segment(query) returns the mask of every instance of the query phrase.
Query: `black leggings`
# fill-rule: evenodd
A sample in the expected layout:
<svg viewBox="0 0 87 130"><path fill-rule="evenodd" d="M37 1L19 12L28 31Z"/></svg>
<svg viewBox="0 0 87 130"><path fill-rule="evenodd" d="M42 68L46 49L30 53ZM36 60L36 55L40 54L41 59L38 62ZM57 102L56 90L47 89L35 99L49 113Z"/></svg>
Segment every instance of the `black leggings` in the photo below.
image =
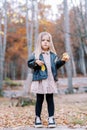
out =
<svg viewBox="0 0 87 130"><path fill-rule="evenodd" d="M54 103L53 94L46 94L46 99L47 103L48 113L49 117L54 115ZM36 97L37 95L36 99L37 97L35 110L36 116L40 117L42 109L42 105L44 100L44 94L37 94Z"/></svg>

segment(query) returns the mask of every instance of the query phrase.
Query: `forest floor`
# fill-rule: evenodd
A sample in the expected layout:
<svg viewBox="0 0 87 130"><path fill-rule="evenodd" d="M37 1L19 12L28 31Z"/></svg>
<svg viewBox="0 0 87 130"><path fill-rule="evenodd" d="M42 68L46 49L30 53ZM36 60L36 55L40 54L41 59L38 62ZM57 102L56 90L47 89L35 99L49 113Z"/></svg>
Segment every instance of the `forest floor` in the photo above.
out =
<svg viewBox="0 0 87 130"><path fill-rule="evenodd" d="M75 129L78 128L78 130L81 128L86 130L87 128L87 93L77 93L75 94L59 94L54 96L55 106L55 120L58 127L62 126L62 127L66 128L67 127L73 129L71 128ZM0 128L1 130L5 128L11 128L19 130L19 129L17 128L21 128L20 130L25 130L25 129L27 126L31 128L31 127L33 128L34 121L35 117L34 108L35 110L35 104L23 107L20 107L10 106L11 100L10 98L1 97L0 100ZM47 107L46 100L44 100L42 112L42 114L41 116L43 124L46 129L48 121L47 123L48 118L47 111ZM79 78L75 80L74 84L80 86L87 86L87 77L86 79L86 76L84 80L83 80ZM62 86L62 88L65 87L65 83L66 79L65 79L60 79L59 84L63 84L64 82L64 86ZM86 82L82 82L85 81L86 81ZM66 130L64 129L63 129L62 130ZM62 80L62 82L60 81ZM78 84L77 82L78 80ZM58 129L60 130L62 129Z"/></svg>

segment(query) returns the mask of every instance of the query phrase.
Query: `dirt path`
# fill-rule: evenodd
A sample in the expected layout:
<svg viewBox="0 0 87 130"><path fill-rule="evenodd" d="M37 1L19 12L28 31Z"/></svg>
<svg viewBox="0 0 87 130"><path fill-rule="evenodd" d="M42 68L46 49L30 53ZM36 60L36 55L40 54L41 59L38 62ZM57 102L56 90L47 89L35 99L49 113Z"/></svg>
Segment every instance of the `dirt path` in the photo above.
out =
<svg viewBox="0 0 87 130"><path fill-rule="evenodd" d="M77 87L81 87L86 86L87 88L87 77L76 77L72 78L72 83L74 87L77 86ZM67 87L68 79L66 78L59 78L58 85L60 87Z"/></svg>
<svg viewBox="0 0 87 130"><path fill-rule="evenodd" d="M1 128L0 130L35 130L37 129L32 127L26 126L27 127L20 126L22 127L10 128L11 127L7 128ZM69 128L68 128L65 126L59 126L55 128L52 128L52 130L87 130L84 128L75 128L77 129L73 128L75 129ZM50 130L50 128L38 128L41 130Z"/></svg>

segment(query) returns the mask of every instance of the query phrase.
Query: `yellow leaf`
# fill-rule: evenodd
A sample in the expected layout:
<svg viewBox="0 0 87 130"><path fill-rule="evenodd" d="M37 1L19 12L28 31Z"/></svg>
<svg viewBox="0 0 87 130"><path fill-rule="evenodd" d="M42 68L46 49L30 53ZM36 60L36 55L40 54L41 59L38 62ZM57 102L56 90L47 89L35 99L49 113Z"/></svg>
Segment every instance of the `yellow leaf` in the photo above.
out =
<svg viewBox="0 0 87 130"><path fill-rule="evenodd" d="M0 34L3 35L4 35L4 32L0 31Z"/></svg>

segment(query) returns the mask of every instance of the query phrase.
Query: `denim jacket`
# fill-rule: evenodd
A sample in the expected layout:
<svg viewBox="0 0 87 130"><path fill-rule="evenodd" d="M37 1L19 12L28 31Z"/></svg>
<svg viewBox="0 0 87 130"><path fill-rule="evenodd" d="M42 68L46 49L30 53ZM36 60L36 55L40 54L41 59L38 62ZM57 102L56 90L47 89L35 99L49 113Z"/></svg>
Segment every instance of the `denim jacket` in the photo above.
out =
<svg viewBox="0 0 87 130"><path fill-rule="evenodd" d="M44 71L41 70L41 66L40 66L34 62L36 61L35 56L35 55L34 54L29 58L28 63L28 68L29 66L32 70L33 68L33 79L31 80L36 81L42 80L47 78L48 76L47 68L42 54L40 54L39 59L40 61L41 59L44 63L45 69ZM60 60L57 55L52 52L50 52L51 66L52 73L55 81L57 81L57 68L58 70L61 66L65 64L65 61Z"/></svg>

